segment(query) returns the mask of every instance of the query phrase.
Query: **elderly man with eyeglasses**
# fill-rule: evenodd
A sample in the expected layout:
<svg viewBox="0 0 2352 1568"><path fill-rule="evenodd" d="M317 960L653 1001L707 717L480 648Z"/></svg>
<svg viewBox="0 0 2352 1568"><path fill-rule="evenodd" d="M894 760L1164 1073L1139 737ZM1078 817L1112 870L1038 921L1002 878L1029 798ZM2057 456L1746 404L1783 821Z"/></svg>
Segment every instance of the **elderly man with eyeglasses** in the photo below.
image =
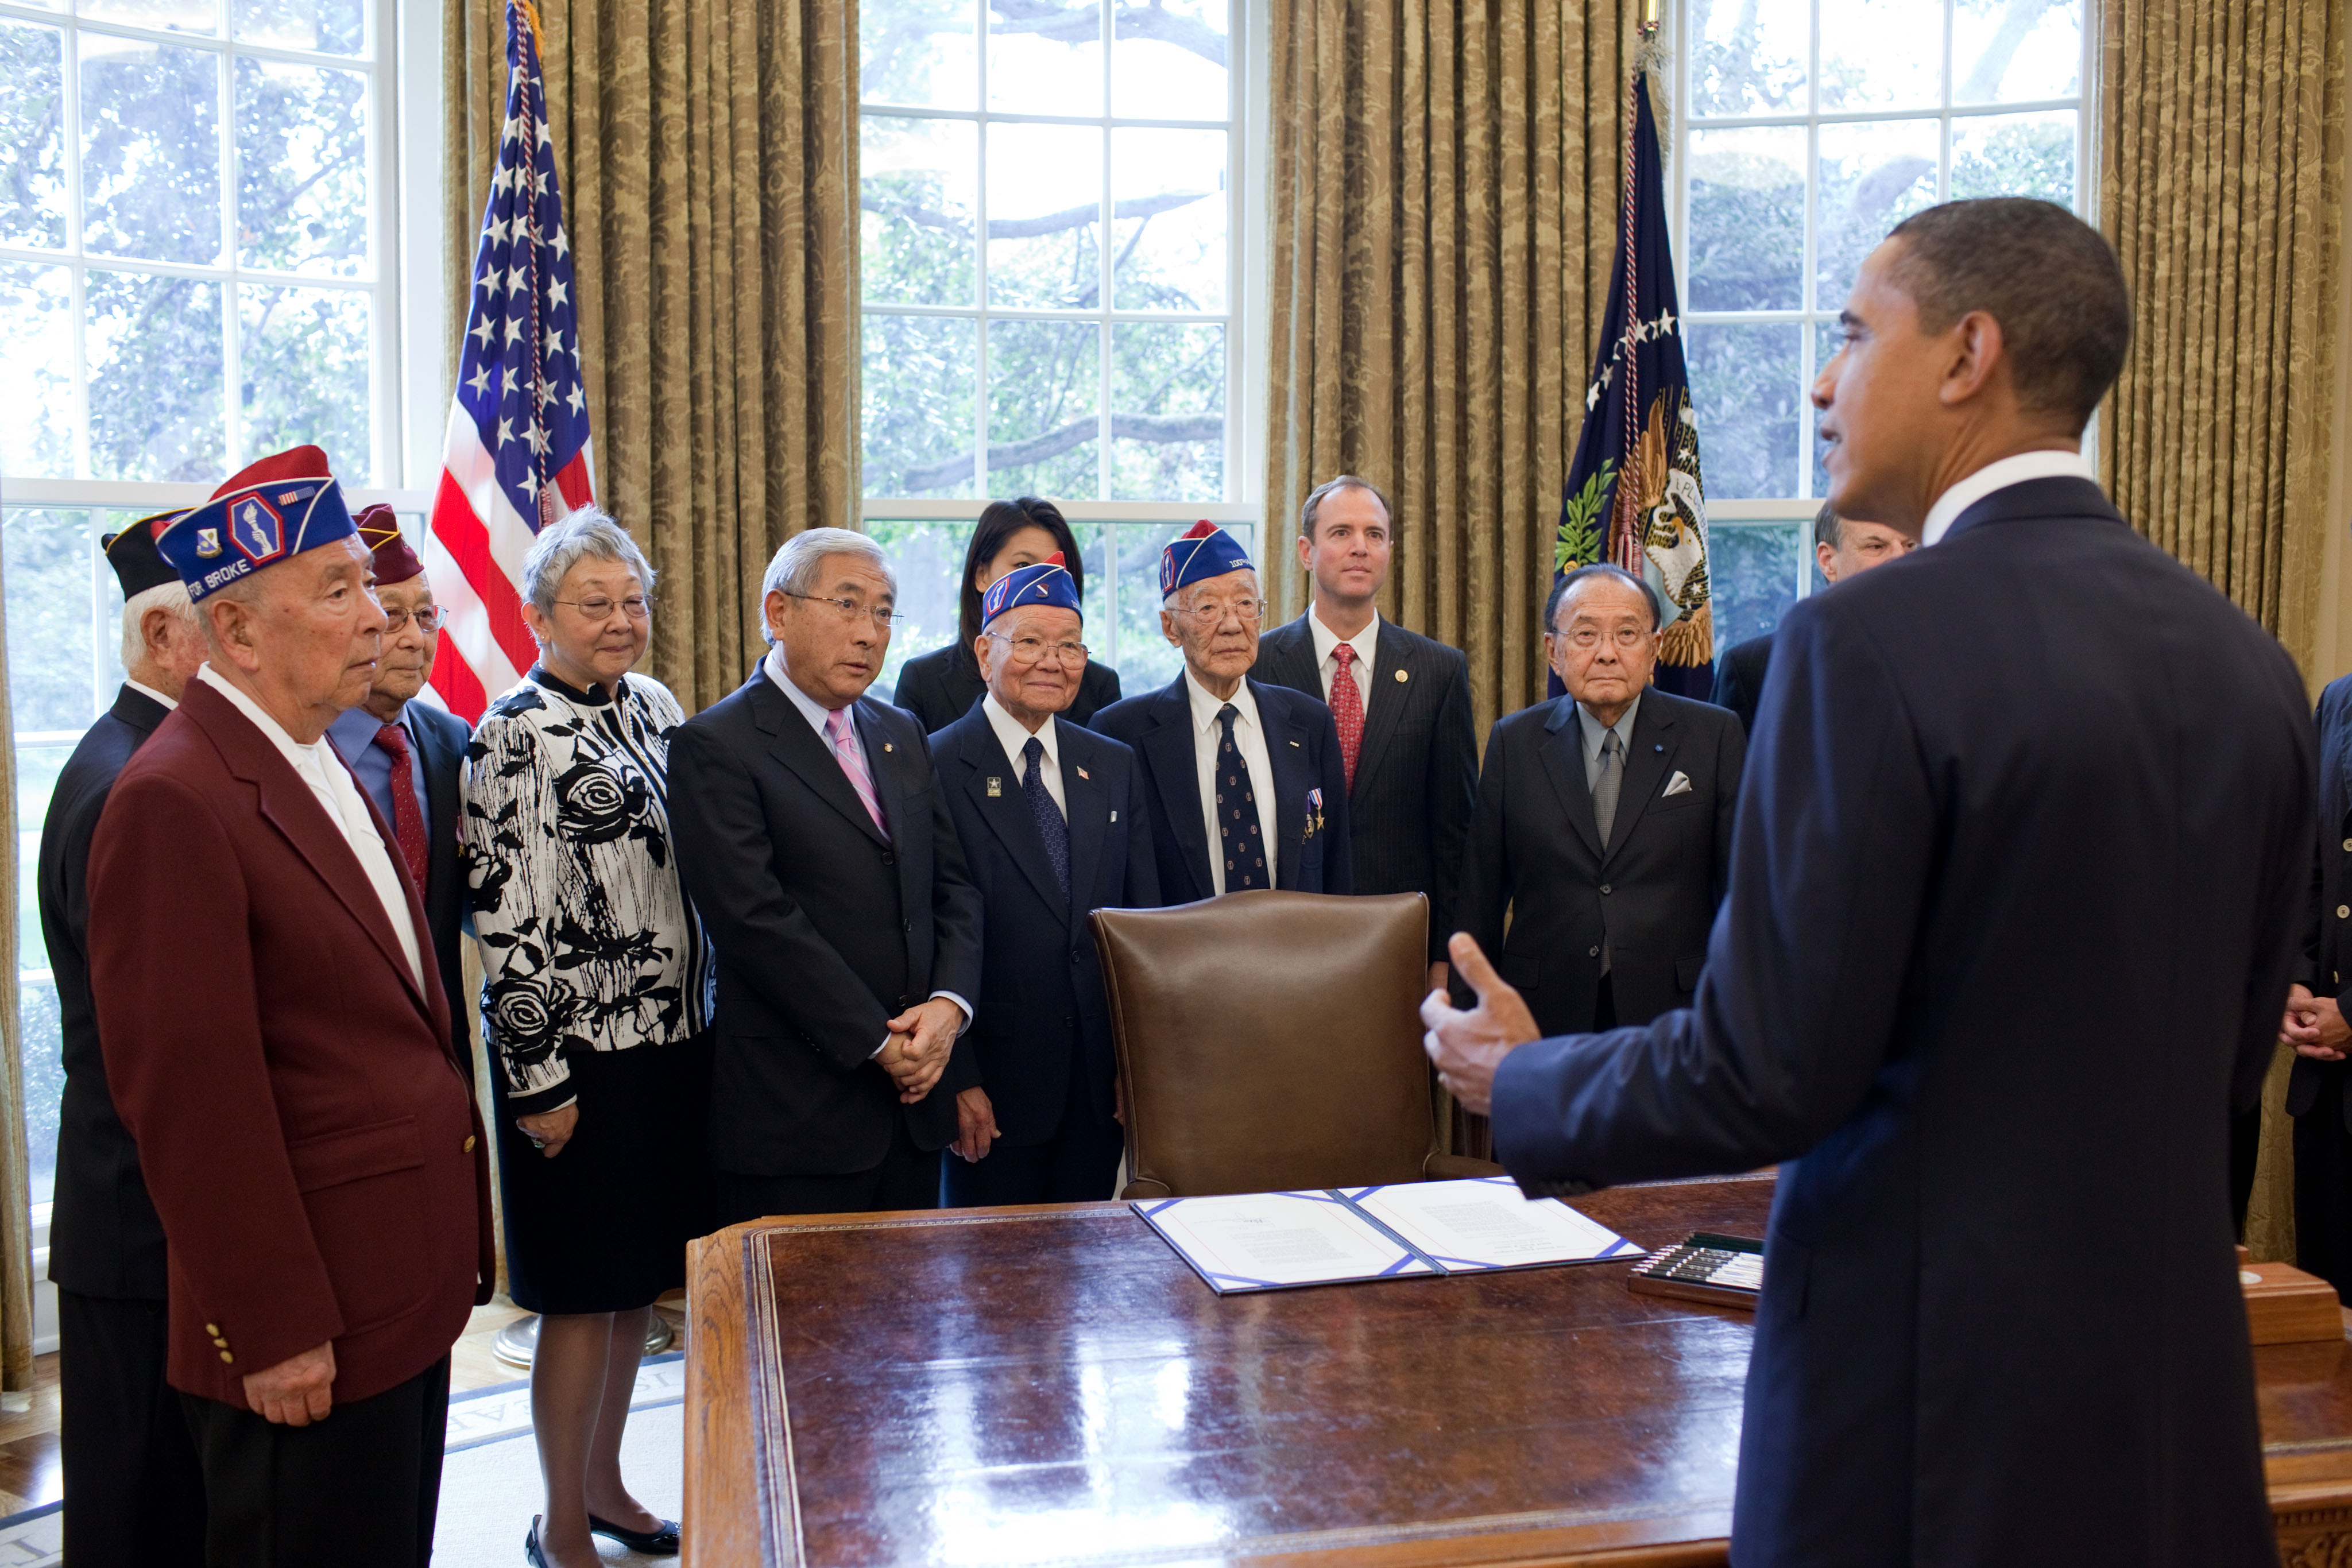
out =
<svg viewBox="0 0 2352 1568"><path fill-rule="evenodd" d="M1731 711L1649 688L1659 644L1659 605L1650 587L1619 567L1589 565L1560 579L1547 603L1545 652L1567 695L1498 720L1488 740L1456 907L1458 924L1478 940L1497 971L1521 990L1547 1033L1578 1033L1642 1023L1689 1002L1705 960L1709 931L1727 883L1733 818L1746 745L1743 726Z"/></svg>
<svg viewBox="0 0 2352 1568"><path fill-rule="evenodd" d="M1347 894L1353 892L1345 764L1330 708L1312 696L1251 679L1265 607L1254 565L1237 538L1204 521L1165 547L1160 566L1162 634L1183 653L1184 670L1161 691L1125 700L1097 713L1090 727L1132 747L1142 760L1162 902L1173 905L1255 888Z"/></svg>
<svg viewBox="0 0 2352 1568"><path fill-rule="evenodd" d="M865 694L881 670L896 622L896 575L883 549L864 534L821 527L794 535L773 557L761 581L767 653L743 686L679 727L670 741L671 805L679 873L719 954L710 1137L720 1225L772 1215L934 1207L940 1198L940 1151L960 1138L955 1090L974 1082L962 1037L982 988L981 905L919 722Z"/></svg>

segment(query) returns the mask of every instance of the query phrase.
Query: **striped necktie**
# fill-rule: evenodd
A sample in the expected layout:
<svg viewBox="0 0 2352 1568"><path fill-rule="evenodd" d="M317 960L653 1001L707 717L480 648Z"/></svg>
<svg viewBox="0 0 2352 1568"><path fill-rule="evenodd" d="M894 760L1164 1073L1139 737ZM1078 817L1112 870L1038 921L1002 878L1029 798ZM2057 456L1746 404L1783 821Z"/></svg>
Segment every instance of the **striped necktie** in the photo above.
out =
<svg viewBox="0 0 2352 1568"><path fill-rule="evenodd" d="M890 835L878 803L878 798L847 708L829 711L825 727L837 760L886 842Z"/></svg>

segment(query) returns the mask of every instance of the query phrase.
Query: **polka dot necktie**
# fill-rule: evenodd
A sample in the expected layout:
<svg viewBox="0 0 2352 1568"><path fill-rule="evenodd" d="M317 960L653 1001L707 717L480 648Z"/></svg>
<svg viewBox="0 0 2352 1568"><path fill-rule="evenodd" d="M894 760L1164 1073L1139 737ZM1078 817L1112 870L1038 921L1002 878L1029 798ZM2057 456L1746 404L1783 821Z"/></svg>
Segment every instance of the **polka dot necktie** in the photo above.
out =
<svg viewBox="0 0 2352 1568"><path fill-rule="evenodd" d="M1343 642L1336 644L1332 653L1337 664L1330 689L1329 706L1337 726L1347 783L1351 790L1358 762L1365 721L1361 693L1350 671L1358 654L1352 644Z"/></svg>
<svg viewBox="0 0 2352 1568"><path fill-rule="evenodd" d="M1266 872L1265 845L1247 768L1238 752L1234 729L1239 710L1228 703L1217 714L1222 734L1215 766L1216 802L1227 892L1270 887L1272 879Z"/></svg>
<svg viewBox="0 0 2352 1568"><path fill-rule="evenodd" d="M1070 893L1070 847L1066 822L1061 807L1055 803L1042 776L1043 746L1041 740L1033 735L1023 747L1025 767L1022 788L1066 902Z"/></svg>

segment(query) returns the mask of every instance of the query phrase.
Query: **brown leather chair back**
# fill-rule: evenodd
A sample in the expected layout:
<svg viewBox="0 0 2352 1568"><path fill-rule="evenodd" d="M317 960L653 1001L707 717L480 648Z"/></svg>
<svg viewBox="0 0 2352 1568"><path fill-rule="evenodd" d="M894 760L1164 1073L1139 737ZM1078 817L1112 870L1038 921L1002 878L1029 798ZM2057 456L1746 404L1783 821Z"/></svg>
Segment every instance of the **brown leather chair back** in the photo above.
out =
<svg viewBox="0 0 2352 1568"><path fill-rule="evenodd" d="M1358 897L1253 890L1162 910L1097 910L1092 915L1126 1095L1130 1198L1314 1188L1422 1180L1438 1145L1418 1007L1427 989L1427 900L1420 894Z"/></svg>

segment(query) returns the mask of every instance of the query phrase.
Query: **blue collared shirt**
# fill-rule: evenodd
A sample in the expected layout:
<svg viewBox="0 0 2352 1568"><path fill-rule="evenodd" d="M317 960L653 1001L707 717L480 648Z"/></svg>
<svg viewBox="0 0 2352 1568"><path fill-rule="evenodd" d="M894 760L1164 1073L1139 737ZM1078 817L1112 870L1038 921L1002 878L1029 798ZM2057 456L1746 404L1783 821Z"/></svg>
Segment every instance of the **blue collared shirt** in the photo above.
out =
<svg viewBox="0 0 2352 1568"><path fill-rule="evenodd" d="M389 827L396 822L393 805L391 753L373 743L383 724L363 706L348 709L328 727L327 737L352 771ZM406 736L412 787L429 838L443 826L434 821L415 725L410 720L410 705L404 705L397 723Z"/></svg>

